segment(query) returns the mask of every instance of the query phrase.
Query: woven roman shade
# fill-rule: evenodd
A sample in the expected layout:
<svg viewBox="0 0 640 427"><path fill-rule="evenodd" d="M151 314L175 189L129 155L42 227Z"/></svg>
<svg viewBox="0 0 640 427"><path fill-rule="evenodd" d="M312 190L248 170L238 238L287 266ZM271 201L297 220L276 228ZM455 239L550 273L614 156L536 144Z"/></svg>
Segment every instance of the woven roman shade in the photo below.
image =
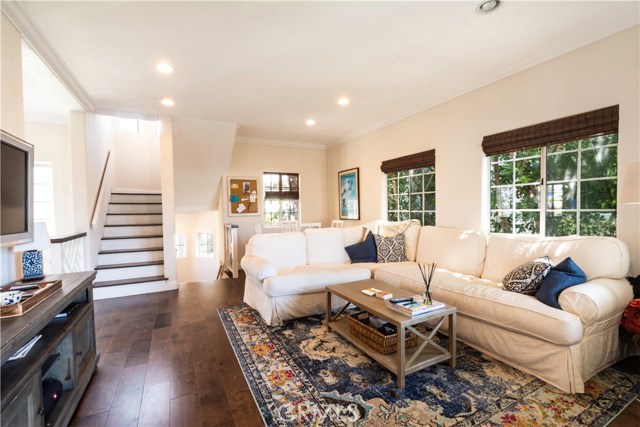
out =
<svg viewBox="0 0 640 427"><path fill-rule="evenodd" d="M278 185L272 188L266 188L265 193L265 199L279 199L296 200L300 198L299 193L299 175L295 173L283 173L265 172L265 174L278 175ZM288 182L284 182L286 179Z"/></svg>
<svg viewBox="0 0 640 427"><path fill-rule="evenodd" d="M405 156L383 161L381 165L381 170L385 173L422 168L431 167L435 166L435 149L430 150Z"/></svg>
<svg viewBox="0 0 640 427"><path fill-rule="evenodd" d="M487 156L561 143L618 132L619 105L613 106L537 124L484 137L482 143L482 149Z"/></svg>

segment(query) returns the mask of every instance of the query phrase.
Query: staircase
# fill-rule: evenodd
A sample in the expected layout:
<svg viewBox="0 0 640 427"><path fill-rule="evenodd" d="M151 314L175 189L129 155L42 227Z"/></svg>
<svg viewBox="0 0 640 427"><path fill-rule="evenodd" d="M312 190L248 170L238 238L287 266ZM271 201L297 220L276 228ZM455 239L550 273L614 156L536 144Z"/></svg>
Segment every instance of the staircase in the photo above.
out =
<svg viewBox="0 0 640 427"><path fill-rule="evenodd" d="M94 295L96 299L138 294L165 290L164 262L161 193L112 192L100 250L98 254L97 276L94 285Z"/></svg>

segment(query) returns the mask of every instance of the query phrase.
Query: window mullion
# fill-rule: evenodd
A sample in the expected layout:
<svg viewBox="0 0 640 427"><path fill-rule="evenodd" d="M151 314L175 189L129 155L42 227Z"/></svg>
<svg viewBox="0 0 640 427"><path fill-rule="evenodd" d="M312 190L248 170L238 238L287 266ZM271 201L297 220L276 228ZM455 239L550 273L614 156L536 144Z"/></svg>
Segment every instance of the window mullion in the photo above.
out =
<svg viewBox="0 0 640 427"><path fill-rule="evenodd" d="M581 171L582 163L582 148L583 140L579 140L578 143L577 157L576 174L576 235L581 235L581 189L582 175Z"/></svg>
<svg viewBox="0 0 640 427"><path fill-rule="evenodd" d="M540 201L540 236L546 236L546 197L547 193L546 189L548 184L546 179L547 175L546 171L547 165L547 147L545 146L541 148L540 161L540 175L541 183L539 187Z"/></svg>

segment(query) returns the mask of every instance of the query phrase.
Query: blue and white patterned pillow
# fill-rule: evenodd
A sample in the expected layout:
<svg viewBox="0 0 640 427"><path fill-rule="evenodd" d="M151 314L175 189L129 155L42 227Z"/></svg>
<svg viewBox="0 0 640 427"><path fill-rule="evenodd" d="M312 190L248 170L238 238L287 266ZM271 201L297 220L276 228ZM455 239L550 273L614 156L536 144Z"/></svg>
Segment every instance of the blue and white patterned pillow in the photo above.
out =
<svg viewBox="0 0 640 427"><path fill-rule="evenodd" d="M526 294L535 294L539 288L543 280L549 272L552 266L550 259L546 255L533 261L521 265L513 270L505 276L502 283L505 289L509 291Z"/></svg>
<svg viewBox="0 0 640 427"><path fill-rule="evenodd" d="M374 235L376 246L378 263L386 263L407 261L405 254L405 235L402 233L392 237L384 237L374 233Z"/></svg>

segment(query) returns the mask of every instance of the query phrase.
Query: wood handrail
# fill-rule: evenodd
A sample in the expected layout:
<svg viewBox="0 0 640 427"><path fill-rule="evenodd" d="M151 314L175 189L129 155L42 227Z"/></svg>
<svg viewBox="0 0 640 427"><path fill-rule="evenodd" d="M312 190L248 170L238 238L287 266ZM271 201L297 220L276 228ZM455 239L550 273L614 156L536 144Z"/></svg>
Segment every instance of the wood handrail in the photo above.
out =
<svg viewBox="0 0 640 427"><path fill-rule="evenodd" d="M110 156L110 150L109 150L106 157L97 193L95 199L94 203L93 210L90 220L93 225L100 197L103 191L104 180L109 162Z"/></svg>
<svg viewBox="0 0 640 427"><path fill-rule="evenodd" d="M82 233L77 233L66 236L57 237L53 238L50 238L50 242L53 244L59 244L74 240L80 238L84 237L88 234L85 232L80 232Z"/></svg>

